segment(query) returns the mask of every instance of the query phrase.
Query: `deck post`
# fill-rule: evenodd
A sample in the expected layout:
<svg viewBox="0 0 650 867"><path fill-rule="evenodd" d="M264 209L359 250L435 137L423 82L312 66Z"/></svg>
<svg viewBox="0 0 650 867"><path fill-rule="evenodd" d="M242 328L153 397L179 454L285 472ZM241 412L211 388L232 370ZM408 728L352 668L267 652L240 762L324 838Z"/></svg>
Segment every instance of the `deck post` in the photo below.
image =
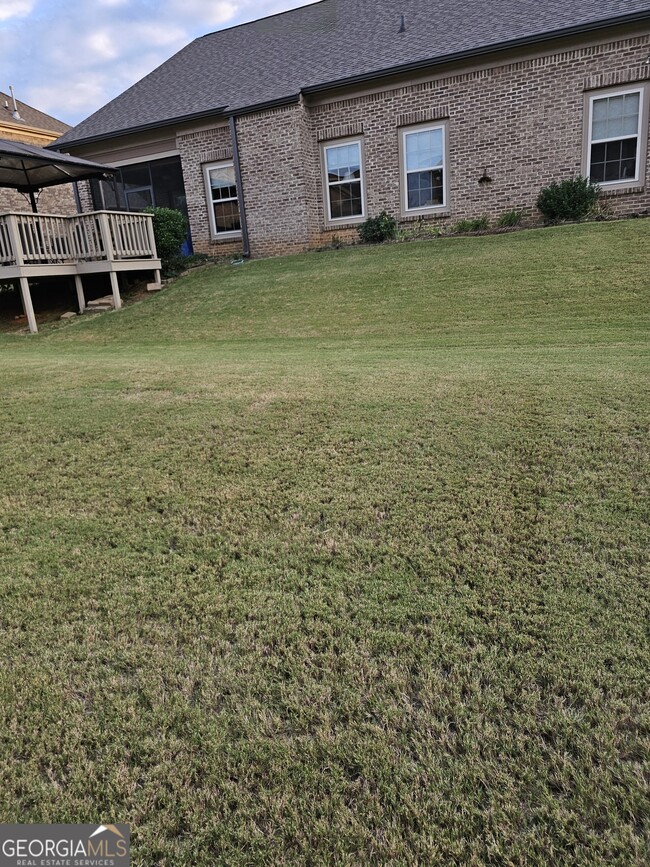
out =
<svg viewBox="0 0 650 867"><path fill-rule="evenodd" d="M99 211L97 215L101 238L104 255L104 259L108 262L114 261L115 257L113 241L109 219L109 215L105 212Z"/></svg>
<svg viewBox="0 0 650 867"><path fill-rule="evenodd" d="M23 306L27 319L30 332L34 334L38 332L31 296L31 294L28 279L25 277L20 277L19 280Z"/></svg>
<svg viewBox="0 0 650 867"><path fill-rule="evenodd" d="M109 273L110 278L113 297L114 307L117 310L121 309L122 305L117 274L113 269Z"/></svg>
<svg viewBox="0 0 650 867"><path fill-rule="evenodd" d="M115 310L121 309L122 305L117 274L113 267L113 263L115 259L115 254L109 214L105 212L99 212L98 217L101 236L104 250L105 258L109 267L109 273Z"/></svg>
<svg viewBox="0 0 650 867"><path fill-rule="evenodd" d="M8 214L6 217L7 223L7 227L15 265L20 268L24 265L24 255L18 225L17 216L14 214Z"/></svg>
<svg viewBox="0 0 650 867"><path fill-rule="evenodd" d="M7 217L7 225L9 237L15 263L20 273L24 265L24 254L19 231L17 218L15 214L9 214ZM31 333L37 333L38 331L28 279L19 275L19 282L22 301L24 311L27 318L29 329Z"/></svg>
<svg viewBox="0 0 650 867"><path fill-rule="evenodd" d="M85 297L84 293L82 280L80 275L76 274L74 278L78 301L79 310L80 314L84 312L86 308Z"/></svg>
<svg viewBox="0 0 650 867"><path fill-rule="evenodd" d="M153 225L153 215L147 213L146 217L148 218L146 224L148 238L151 255L154 259L158 257L158 253L156 247L154 230Z"/></svg>

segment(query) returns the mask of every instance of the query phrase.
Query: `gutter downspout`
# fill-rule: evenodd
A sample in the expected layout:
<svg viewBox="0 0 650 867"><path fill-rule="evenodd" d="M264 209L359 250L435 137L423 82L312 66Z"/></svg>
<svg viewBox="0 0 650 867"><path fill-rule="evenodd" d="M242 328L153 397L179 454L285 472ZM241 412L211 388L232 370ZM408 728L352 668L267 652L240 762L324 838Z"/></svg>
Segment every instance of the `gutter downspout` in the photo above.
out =
<svg viewBox="0 0 650 867"><path fill-rule="evenodd" d="M229 119L231 138L233 149L233 158L239 201L240 216L242 233L243 253L243 259L250 259L250 247L242 181L236 120L232 114Z"/></svg>

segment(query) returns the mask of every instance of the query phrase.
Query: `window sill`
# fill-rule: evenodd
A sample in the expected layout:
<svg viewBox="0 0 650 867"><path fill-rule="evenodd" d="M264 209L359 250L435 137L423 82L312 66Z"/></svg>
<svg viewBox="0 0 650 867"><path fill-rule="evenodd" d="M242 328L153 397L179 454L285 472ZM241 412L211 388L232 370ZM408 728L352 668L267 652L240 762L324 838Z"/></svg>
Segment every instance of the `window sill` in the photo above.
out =
<svg viewBox="0 0 650 867"><path fill-rule="evenodd" d="M436 209L429 209L417 211L402 211L401 220L405 222L412 222L423 219L441 217L441 218L450 216L452 211L447 207Z"/></svg>
<svg viewBox="0 0 650 867"><path fill-rule="evenodd" d="M637 183L629 186L622 186L618 185L609 187L609 186L600 185L600 193L603 198L607 198L631 194L637 194L645 192L645 187L641 184Z"/></svg>
<svg viewBox="0 0 650 867"><path fill-rule="evenodd" d="M366 220L366 217L360 217L349 220L343 220L340 222L326 222L323 230L333 232L342 229L356 228Z"/></svg>
<svg viewBox="0 0 650 867"><path fill-rule="evenodd" d="M234 232L230 233L224 233L217 236L211 236L211 243L218 244L230 242L240 240L242 239L242 232Z"/></svg>

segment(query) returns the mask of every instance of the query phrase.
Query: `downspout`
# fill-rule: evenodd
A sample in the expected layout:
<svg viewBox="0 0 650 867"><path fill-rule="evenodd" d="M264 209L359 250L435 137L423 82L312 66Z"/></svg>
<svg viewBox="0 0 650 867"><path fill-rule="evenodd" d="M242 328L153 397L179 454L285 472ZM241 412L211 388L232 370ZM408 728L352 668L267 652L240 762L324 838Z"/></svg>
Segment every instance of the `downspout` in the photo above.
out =
<svg viewBox="0 0 650 867"><path fill-rule="evenodd" d="M235 116L230 115L229 120L231 138L233 149L233 158L239 202L240 216L242 234L243 256L246 259L250 258L250 248L244 196L241 172L237 129Z"/></svg>

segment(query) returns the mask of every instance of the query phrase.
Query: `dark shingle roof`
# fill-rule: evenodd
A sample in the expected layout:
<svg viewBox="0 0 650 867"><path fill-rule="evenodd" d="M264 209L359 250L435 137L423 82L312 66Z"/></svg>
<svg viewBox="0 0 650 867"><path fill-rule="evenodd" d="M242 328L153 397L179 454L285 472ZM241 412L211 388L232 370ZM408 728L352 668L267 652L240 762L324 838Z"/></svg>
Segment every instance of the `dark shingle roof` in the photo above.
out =
<svg viewBox="0 0 650 867"><path fill-rule="evenodd" d="M558 32L588 29L606 21L650 14L650 0L474 0L344 0L321 0L321 2L198 38L165 63L62 137L56 145L101 138L123 131L161 124L184 117L212 113L226 108L230 112L294 97L302 90L399 67L439 61L457 55L476 53L511 43L530 41ZM405 14L406 32L399 34L401 13Z"/></svg>
<svg viewBox="0 0 650 867"><path fill-rule="evenodd" d="M16 100L20 116L20 120L13 119L13 101L10 95L0 91L0 121L14 124L19 127L30 127L48 131L54 134L61 134L71 129L69 125L50 116L28 105L20 100ZM4 107L6 102L9 107Z"/></svg>

